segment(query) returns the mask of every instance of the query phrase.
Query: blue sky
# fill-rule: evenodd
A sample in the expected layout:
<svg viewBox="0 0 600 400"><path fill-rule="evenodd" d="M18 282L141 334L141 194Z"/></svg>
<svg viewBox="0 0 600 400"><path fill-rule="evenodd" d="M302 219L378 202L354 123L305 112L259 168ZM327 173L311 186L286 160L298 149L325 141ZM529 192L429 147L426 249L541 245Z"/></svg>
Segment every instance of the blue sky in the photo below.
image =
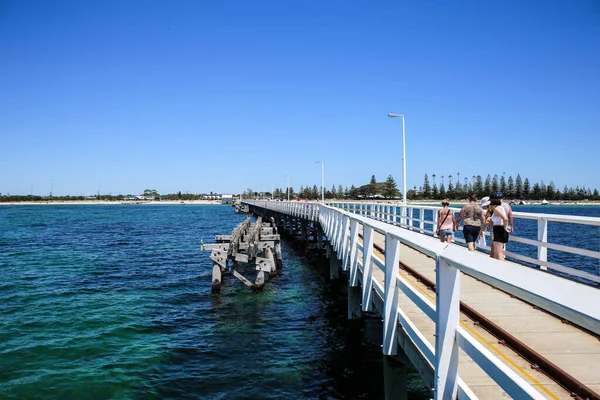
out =
<svg viewBox="0 0 600 400"><path fill-rule="evenodd" d="M48 195L52 183L55 195L105 193L138 193L149 187L162 193L239 192L249 188L285 187L287 173L293 188L321 183L321 167L315 160L325 161L325 187L367 184L372 174L382 181L391 173L401 188L402 166L401 120L386 118L389 112L406 114L407 186L421 185L424 174L464 176L495 174L528 177L530 181L600 188L600 3L593 0L567 1L226 1L3 1L0 8L0 193Z"/></svg>

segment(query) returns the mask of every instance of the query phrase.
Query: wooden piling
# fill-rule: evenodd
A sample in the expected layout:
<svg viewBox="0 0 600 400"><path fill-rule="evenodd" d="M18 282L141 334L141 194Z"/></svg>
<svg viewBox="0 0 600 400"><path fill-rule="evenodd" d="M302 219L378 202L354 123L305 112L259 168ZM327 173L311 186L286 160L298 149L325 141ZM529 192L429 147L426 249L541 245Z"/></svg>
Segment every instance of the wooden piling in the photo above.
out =
<svg viewBox="0 0 600 400"><path fill-rule="evenodd" d="M231 235L215 235L217 243L207 244L201 243L202 250L211 250L210 257L214 264L212 278L213 293L219 294L222 283L222 272L229 272L247 286L257 289L261 289L270 276L275 276L278 265L281 266L281 256L280 237L278 233L275 219L271 217L269 222L263 222L262 217L258 216L255 224L251 223L250 216L233 230ZM252 282L241 274L235 267L254 262L257 273L256 279Z"/></svg>

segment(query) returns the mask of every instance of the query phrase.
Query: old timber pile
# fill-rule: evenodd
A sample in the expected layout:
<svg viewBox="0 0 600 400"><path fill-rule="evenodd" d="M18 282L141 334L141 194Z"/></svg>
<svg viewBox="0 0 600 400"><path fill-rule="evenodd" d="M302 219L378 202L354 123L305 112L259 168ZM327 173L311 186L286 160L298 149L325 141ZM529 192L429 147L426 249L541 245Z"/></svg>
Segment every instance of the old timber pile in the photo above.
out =
<svg viewBox="0 0 600 400"><path fill-rule="evenodd" d="M262 218L258 217L255 223L251 223L251 218L249 217L233 229L231 235L215 235L216 243L209 244L201 243L201 250L211 251L210 257L213 262L212 279L212 294L220 293L223 273L230 273L246 285L254 289L261 289L269 277L275 275L277 268L281 268L282 262L280 239L275 222L272 217L270 222L263 222ZM245 277L240 271L246 272L251 265L255 266L256 276L253 282Z"/></svg>

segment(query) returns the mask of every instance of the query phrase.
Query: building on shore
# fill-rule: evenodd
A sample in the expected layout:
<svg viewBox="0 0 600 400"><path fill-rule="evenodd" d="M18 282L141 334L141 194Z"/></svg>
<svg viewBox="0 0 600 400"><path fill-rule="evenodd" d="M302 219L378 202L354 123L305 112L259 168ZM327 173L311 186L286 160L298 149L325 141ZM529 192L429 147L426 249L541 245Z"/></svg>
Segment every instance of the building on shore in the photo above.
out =
<svg viewBox="0 0 600 400"><path fill-rule="evenodd" d="M221 195L221 204L233 204L233 195L229 194L225 194Z"/></svg>

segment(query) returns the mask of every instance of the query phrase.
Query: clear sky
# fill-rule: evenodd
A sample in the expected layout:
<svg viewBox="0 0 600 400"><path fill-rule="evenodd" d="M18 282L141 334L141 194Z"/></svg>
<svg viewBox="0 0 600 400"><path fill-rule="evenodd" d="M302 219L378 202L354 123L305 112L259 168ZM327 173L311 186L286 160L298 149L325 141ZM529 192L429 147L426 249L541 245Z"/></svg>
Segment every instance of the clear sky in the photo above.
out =
<svg viewBox="0 0 600 400"><path fill-rule="evenodd" d="M293 188L321 183L321 167L315 160L325 161L325 187L367 184L373 174L381 182L391 173L402 188L402 120L386 118L389 112L406 114L407 186L422 185L424 174L454 175L520 174L534 182L600 188L600 3L594 0L410 1L226 1L68 1L0 0L0 193L48 195L52 184L55 194L138 193L150 187L162 193L237 192L285 187L287 173Z"/></svg>

